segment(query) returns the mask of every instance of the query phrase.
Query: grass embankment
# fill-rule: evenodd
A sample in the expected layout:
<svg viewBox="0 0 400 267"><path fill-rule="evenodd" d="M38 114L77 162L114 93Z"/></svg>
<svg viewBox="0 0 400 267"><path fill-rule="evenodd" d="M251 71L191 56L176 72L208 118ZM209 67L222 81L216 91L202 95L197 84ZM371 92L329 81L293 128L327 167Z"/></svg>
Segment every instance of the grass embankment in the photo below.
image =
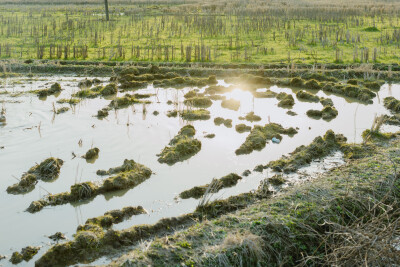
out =
<svg viewBox="0 0 400 267"><path fill-rule="evenodd" d="M385 144L376 144L377 154L370 154L364 158L353 160L324 174L311 183L305 183L286 190L276 197L259 201L249 200L249 205L244 209L213 219L197 223L180 232L164 237L155 238L144 251L138 247L111 264L112 267L125 262L134 262L139 266L146 265L159 266L164 265L175 266L180 265L185 266L292 266L299 263L351 266L367 264L381 266L399 262L399 252L394 249L395 239L391 234L398 235L400 231L398 224L400 190L396 167L400 162L400 139L398 138ZM220 204L213 203L202 209L208 212L217 211Z"/></svg>

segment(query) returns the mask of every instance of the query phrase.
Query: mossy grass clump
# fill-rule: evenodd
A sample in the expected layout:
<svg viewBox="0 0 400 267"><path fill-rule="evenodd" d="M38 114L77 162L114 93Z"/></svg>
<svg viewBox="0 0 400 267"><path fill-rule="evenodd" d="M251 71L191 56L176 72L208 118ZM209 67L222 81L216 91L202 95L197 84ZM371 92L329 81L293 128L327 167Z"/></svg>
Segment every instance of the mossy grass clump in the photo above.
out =
<svg viewBox="0 0 400 267"><path fill-rule="evenodd" d="M278 106L281 107L286 107L291 108L295 103L293 96L290 94L286 94L288 93L280 92L276 97L279 101Z"/></svg>
<svg viewBox="0 0 400 267"><path fill-rule="evenodd" d="M347 84L353 85L357 86L358 84L358 80L356 79L349 79L347 82Z"/></svg>
<svg viewBox="0 0 400 267"><path fill-rule="evenodd" d="M77 98L73 98L65 99L66 98L57 100L57 103L61 104L65 104L63 103L67 104L74 105L78 104L81 100Z"/></svg>
<svg viewBox="0 0 400 267"><path fill-rule="evenodd" d="M334 104L331 98L327 98L321 97L319 102L323 105L322 106L326 107L327 106L332 106L333 108Z"/></svg>
<svg viewBox="0 0 400 267"><path fill-rule="evenodd" d="M272 140L273 136L278 139L281 140L282 138L281 134L289 135L290 136L295 134L298 132L294 128L290 127L291 128L284 128L279 124L273 123L269 123L264 126L256 125L253 128L243 144L235 151L236 155L249 154L255 150L261 150L265 147L268 140Z"/></svg>
<svg viewBox="0 0 400 267"><path fill-rule="evenodd" d="M100 110L98 110L97 115L98 118L103 118L108 116L109 114L109 108L104 108Z"/></svg>
<svg viewBox="0 0 400 267"><path fill-rule="evenodd" d="M277 93L274 92L270 90L265 90L267 91L253 91L252 93L255 98L275 98L277 94Z"/></svg>
<svg viewBox="0 0 400 267"><path fill-rule="evenodd" d="M103 228L110 228L113 224L117 224L133 216L147 213L145 209L141 206L134 207L130 206L129 207L125 207L119 210L112 210L107 212L102 216L87 219L87 220L84 225L80 225L77 230L78 231L85 230L83 229L88 229L91 225L95 225L99 226Z"/></svg>
<svg viewBox="0 0 400 267"><path fill-rule="evenodd" d="M314 110L313 109L309 110L306 113L307 116L315 119L320 119L322 116L322 111L318 110Z"/></svg>
<svg viewBox="0 0 400 267"><path fill-rule="evenodd" d="M365 142L369 141L376 142L380 142L389 140L395 137L396 135L392 133L382 133L381 131L377 130L376 130L367 129L362 132L362 137L364 141Z"/></svg>
<svg viewBox="0 0 400 267"><path fill-rule="evenodd" d="M94 98L98 96L99 96L100 93L98 91L94 91L91 89L82 89L77 92L73 94L72 93L72 97L83 98Z"/></svg>
<svg viewBox="0 0 400 267"><path fill-rule="evenodd" d="M21 252L14 252L11 257L9 261L13 264L18 264L24 261L28 262L29 261L37 254L40 249L40 247L29 246L22 249Z"/></svg>
<svg viewBox="0 0 400 267"><path fill-rule="evenodd" d="M70 187L70 192L61 193L48 195L37 201L33 201L28 208L27 211L31 213L37 212L48 206L53 206L62 205L67 203L71 203L86 199L92 198L98 195L125 189L133 188L147 180L151 176L152 172L149 168L132 160L124 160L124 166L129 165L129 168L121 168L119 172L114 172L115 175L103 180L102 182L94 183L89 181L75 184Z"/></svg>
<svg viewBox="0 0 400 267"><path fill-rule="evenodd" d="M321 84L316 80L314 79L309 80L305 81L304 86L305 88L309 89L318 90L322 88Z"/></svg>
<svg viewBox="0 0 400 267"><path fill-rule="evenodd" d="M122 70L121 71L119 74L120 76L127 75L137 75L141 73L139 72L138 68L131 66L132 67L127 67Z"/></svg>
<svg viewBox="0 0 400 267"><path fill-rule="evenodd" d="M133 104L142 103L144 103L132 95L128 94L126 94L122 97L117 97L110 102L109 106L110 108L119 109L124 108Z"/></svg>
<svg viewBox="0 0 400 267"><path fill-rule="evenodd" d="M210 107L212 105L212 101L208 98L203 96L193 96L195 97L188 98L184 100L184 104L195 107L206 108Z"/></svg>
<svg viewBox="0 0 400 267"><path fill-rule="evenodd" d="M168 116L166 117L177 117L178 113L178 111L176 110L169 110L171 111L167 111L166 115Z"/></svg>
<svg viewBox="0 0 400 267"><path fill-rule="evenodd" d="M289 110L285 113L291 116L294 116L298 115L296 112Z"/></svg>
<svg viewBox="0 0 400 267"><path fill-rule="evenodd" d="M87 151L82 157L87 160L90 160L98 157L100 150L96 147L94 148L92 148Z"/></svg>
<svg viewBox="0 0 400 267"><path fill-rule="evenodd" d="M319 119L321 118L328 121L333 119L337 117L338 113L338 112L335 107L328 105L321 110L312 110L314 109L309 110L306 112L307 116L315 119Z"/></svg>
<svg viewBox="0 0 400 267"><path fill-rule="evenodd" d="M379 90L381 87L383 83L384 82L372 81L367 82L369 81L363 83L363 85L367 88L373 90Z"/></svg>
<svg viewBox="0 0 400 267"><path fill-rule="evenodd" d="M54 83L50 88L46 89L36 90L32 92L36 92L39 97L46 97L51 95L55 95L61 92L62 90L62 89L59 83Z"/></svg>
<svg viewBox="0 0 400 267"><path fill-rule="evenodd" d="M391 96L389 97L384 98L384 106L391 111L395 113L400 112L400 101L398 100L394 97Z"/></svg>
<svg viewBox="0 0 400 267"><path fill-rule="evenodd" d="M207 134L203 137L210 139L215 138L216 135L212 133L211 134Z"/></svg>
<svg viewBox="0 0 400 267"><path fill-rule="evenodd" d="M103 87L100 92L101 95L106 96L113 95L117 93L118 92L117 85L114 83L109 83L109 84Z"/></svg>
<svg viewBox="0 0 400 267"><path fill-rule="evenodd" d="M50 181L55 179L59 176L61 167L64 163L63 160L51 157L38 164L31 168L26 173L22 175L19 182L7 188L7 192L11 194L23 194L32 191L39 180L46 181Z"/></svg>
<svg viewBox="0 0 400 267"><path fill-rule="evenodd" d="M261 121L261 117L257 115L253 112L248 112L250 113L247 113L245 117L241 117L238 119L243 119L250 122Z"/></svg>
<svg viewBox="0 0 400 267"><path fill-rule="evenodd" d="M71 108L67 107L62 107L56 110L56 114L61 114L66 112Z"/></svg>
<svg viewBox="0 0 400 267"><path fill-rule="evenodd" d="M92 82L92 81L88 79L85 79L83 80L78 83L78 87L82 89L87 89L91 87L93 83Z"/></svg>
<svg viewBox="0 0 400 267"><path fill-rule="evenodd" d="M187 109L189 110L184 110L180 112L179 113L181 117L185 120L191 121L196 120L207 120L211 118L210 113L208 110L204 109Z"/></svg>
<svg viewBox="0 0 400 267"><path fill-rule="evenodd" d="M225 119L221 117L216 117L214 120L214 124L218 126L220 126L222 124L227 127L230 128L232 127L232 119Z"/></svg>
<svg viewBox="0 0 400 267"><path fill-rule="evenodd" d="M269 178L268 177L268 182L273 185L276 186L278 186L284 184L286 181L282 175L277 174L273 176Z"/></svg>
<svg viewBox="0 0 400 267"><path fill-rule="evenodd" d="M296 93L296 97L300 100L304 100L312 102L319 102L319 97L315 95L305 91L301 90Z"/></svg>
<svg viewBox="0 0 400 267"><path fill-rule="evenodd" d="M326 156L336 150L339 150L341 146L347 139L341 135L336 135L331 129L325 133L324 137L317 136L310 145L306 146L303 145L297 148L291 153L289 157L282 157L281 159L268 163L267 166L278 172L291 173L296 171L300 168L304 166L309 165L313 160L321 158Z"/></svg>
<svg viewBox="0 0 400 267"><path fill-rule="evenodd" d="M228 109L230 109L236 111L238 110L240 106L240 101L238 100L236 100L232 98L230 99L228 99L222 100L221 105L221 107Z"/></svg>
<svg viewBox="0 0 400 267"><path fill-rule="evenodd" d="M222 189L224 188L231 187L237 184L237 183L242 177L234 173L231 173L219 179L213 179L211 183L201 186L196 186L188 190L181 192L179 196L183 199L193 198L198 199L202 197L207 191L208 189L208 193L216 193Z"/></svg>
<svg viewBox="0 0 400 267"><path fill-rule="evenodd" d="M154 81L153 84L154 86L163 87L175 87L182 88L186 86L194 86L201 87L209 85L214 85L218 83L215 76L213 75L212 75L207 78L203 78L183 77L176 77L168 79L158 80Z"/></svg>
<svg viewBox="0 0 400 267"><path fill-rule="evenodd" d="M196 91L195 90L191 90L185 94L184 97L185 99L189 99L197 96L198 95Z"/></svg>
<svg viewBox="0 0 400 267"><path fill-rule="evenodd" d="M251 131L251 126L248 126L244 124L239 124L235 126L235 130L239 133L242 133Z"/></svg>
<svg viewBox="0 0 400 267"><path fill-rule="evenodd" d="M201 149L201 142L194 138L195 132L194 126L189 125L185 125L187 126L182 127L176 136L170 141L169 146L167 146L162 150L160 154L156 155L160 158L157 160L161 163L166 163L172 165L180 161L183 161L193 156L198 153Z"/></svg>
<svg viewBox="0 0 400 267"><path fill-rule="evenodd" d="M384 116L384 124L400 126L400 114L394 114L393 116L385 115Z"/></svg>
<svg viewBox="0 0 400 267"><path fill-rule="evenodd" d="M298 77L295 77L290 80L290 85L296 87L303 87L305 83L305 82L302 78Z"/></svg>
<svg viewBox="0 0 400 267"><path fill-rule="evenodd" d="M345 85L338 83L328 83L324 85L322 89L324 92L328 92L357 99L363 102L368 103L373 103L372 99L376 96L376 93L372 92L371 90L366 88L362 88L358 86L352 85L351 84Z"/></svg>

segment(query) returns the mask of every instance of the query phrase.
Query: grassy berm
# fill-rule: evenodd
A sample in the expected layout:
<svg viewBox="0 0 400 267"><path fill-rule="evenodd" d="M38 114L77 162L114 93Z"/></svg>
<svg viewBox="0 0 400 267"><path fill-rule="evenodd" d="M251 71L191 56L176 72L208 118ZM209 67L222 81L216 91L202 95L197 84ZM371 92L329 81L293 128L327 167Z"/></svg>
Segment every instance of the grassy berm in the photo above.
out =
<svg viewBox="0 0 400 267"><path fill-rule="evenodd" d="M54 246L36 262L36 266L54 266L84 262L90 262L113 251L119 256L108 266L293 266L297 265L318 266L396 266L400 261L398 246L400 209L400 185L398 164L400 164L400 138L397 133L393 139L354 146L353 152L357 153L343 165L330 170L311 181L294 185L275 195L268 190L268 182L262 182L256 191L205 204L196 208L193 213L174 218L164 219L153 225L142 225L119 231L111 230L105 234L101 232L92 233L86 230L96 242L88 244L80 242L82 231L72 241ZM371 150L373 146L375 153L364 153ZM130 249L121 251L121 246Z"/></svg>

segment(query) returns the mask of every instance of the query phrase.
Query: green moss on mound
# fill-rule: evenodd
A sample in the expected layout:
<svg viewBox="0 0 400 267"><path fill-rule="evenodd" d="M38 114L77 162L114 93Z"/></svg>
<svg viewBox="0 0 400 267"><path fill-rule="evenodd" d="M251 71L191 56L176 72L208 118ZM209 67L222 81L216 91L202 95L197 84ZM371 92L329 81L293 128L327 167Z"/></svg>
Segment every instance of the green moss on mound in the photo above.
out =
<svg viewBox="0 0 400 267"><path fill-rule="evenodd" d="M260 121L261 119L261 117L255 114L253 113L255 112L250 112L248 113L247 113L245 117L239 117L239 119L244 120L251 122Z"/></svg>
<svg viewBox="0 0 400 267"><path fill-rule="evenodd" d="M239 133L247 132L251 131L251 126L248 126L244 124L239 124L235 126L235 130Z"/></svg>
<svg viewBox="0 0 400 267"><path fill-rule="evenodd" d="M125 160L123 165L129 165L130 166L129 170L122 170L115 175L103 180L102 183L85 182L77 184L71 185L71 191L57 194L50 194L37 201L33 201L28 208L27 211L31 213L37 212L47 206L54 206L61 205L95 197L96 196L108 192L117 191L123 189L133 188L146 180L151 176L152 172L150 169L132 160Z"/></svg>
<svg viewBox="0 0 400 267"><path fill-rule="evenodd" d="M291 94L287 94L287 93L282 92L277 95L277 99L280 100L278 104L279 107L282 107L291 108L295 103L293 96Z"/></svg>
<svg viewBox="0 0 400 267"><path fill-rule="evenodd" d="M227 127L230 128L232 127L232 119L225 119L221 117L218 117L214 119L214 124L218 126L222 124Z"/></svg>
<svg viewBox="0 0 400 267"><path fill-rule="evenodd" d="M14 252L11 257L9 261L13 264L18 264L24 261L28 262L29 261L37 254L40 249L40 247L37 247L29 246L24 248L23 248L20 253L18 252Z"/></svg>
<svg viewBox="0 0 400 267"><path fill-rule="evenodd" d="M281 134L292 135L296 134L297 132L293 127L285 129L281 125L274 123L270 123L263 126L255 125L246 139L246 141L235 151L236 155L247 154L251 153L254 150L259 150L263 149L266 145L267 141L272 139L274 137L281 140L282 138Z"/></svg>
<svg viewBox="0 0 400 267"><path fill-rule="evenodd" d="M296 93L296 97L300 100L304 100L314 102L319 102L319 97L315 95L305 91L301 90Z"/></svg>
<svg viewBox="0 0 400 267"><path fill-rule="evenodd" d="M147 213L145 209L141 206L135 207L128 206L130 207L125 207L120 210L112 210L107 212L102 216L87 219L87 220L84 225L80 225L77 230L77 231L81 231L85 229L87 229L92 225L101 226L99 227L106 228L110 228L113 224L117 224L135 215L143 214Z"/></svg>
<svg viewBox="0 0 400 267"><path fill-rule="evenodd" d="M306 112L307 116L311 117L312 118L319 119L321 118L328 121L333 119L337 117L338 113L338 112L335 107L333 107L329 105L326 105L321 111L317 110L309 110Z"/></svg>
<svg viewBox="0 0 400 267"><path fill-rule="evenodd" d="M240 102L239 100L231 99L226 99L221 102L221 107L228 109L230 109L236 111L238 110L240 106Z"/></svg>
<svg viewBox="0 0 400 267"><path fill-rule="evenodd" d="M193 96L195 97L188 98L184 100L184 104L188 105L189 106L206 108L211 106L212 105L212 101L208 98L203 96Z"/></svg>
<svg viewBox="0 0 400 267"><path fill-rule="evenodd" d="M180 112L179 113L181 117L185 120L191 121L194 120L206 120L210 119L210 113L208 110L202 109L192 109L190 110L184 110Z"/></svg>
<svg viewBox="0 0 400 267"><path fill-rule="evenodd" d="M94 148L92 148L87 151L82 157L86 159L86 160L90 160L95 158L98 157L99 152L100 150L96 147Z"/></svg>
<svg viewBox="0 0 400 267"><path fill-rule="evenodd" d="M384 106L391 111L396 113L399 112L400 112L400 101L393 97L387 97L385 98L384 99Z"/></svg>
<svg viewBox="0 0 400 267"><path fill-rule="evenodd" d="M195 131L194 127L190 125L186 125L179 131L178 135L173 138L170 142L168 146L163 149L160 154L156 155L160 158L157 160L161 163L166 163L172 165L179 161L183 161L193 156L198 153L201 149L201 142L198 140L193 138Z"/></svg>
<svg viewBox="0 0 400 267"><path fill-rule="evenodd" d="M59 83L55 83L48 89L37 90L33 91L35 94L36 92L39 97L46 97L48 96L57 94L61 92L62 90L62 89Z"/></svg>
<svg viewBox="0 0 400 267"><path fill-rule="evenodd" d="M63 160L55 158L49 158L29 169L27 173L23 174L19 182L7 188L7 192L11 194L21 194L26 193L32 191L39 180L46 181L50 181L55 179L59 176L61 167L63 164Z"/></svg>
<svg viewBox="0 0 400 267"><path fill-rule="evenodd" d="M222 189L227 187L231 187L237 184L238 180L242 179L242 177L234 173L231 173L219 179L213 179L211 183L201 186L196 186L188 190L181 192L179 196L183 199L193 198L198 199L202 197L206 192L208 189L208 193L216 193Z"/></svg>
<svg viewBox="0 0 400 267"><path fill-rule="evenodd" d="M342 144L347 140L341 135L335 135L333 131L329 129L323 137L316 137L310 145L306 146L301 146L297 148L291 153L289 157L282 157L281 159L268 163L267 166L271 168L275 171L289 173L297 171L298 169L302 167L310 164L313 160L321 158L328 155L334 151L340 149L341 144Z"/></svg>

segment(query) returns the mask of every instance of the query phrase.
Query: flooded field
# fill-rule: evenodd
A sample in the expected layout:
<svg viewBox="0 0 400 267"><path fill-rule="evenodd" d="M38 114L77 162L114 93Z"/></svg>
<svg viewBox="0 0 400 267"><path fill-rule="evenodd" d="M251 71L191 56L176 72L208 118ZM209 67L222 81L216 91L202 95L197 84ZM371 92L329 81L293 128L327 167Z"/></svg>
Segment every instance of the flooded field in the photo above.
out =
<svg viewBox="0 0 400 267"><path fill-rule="evenodd" d="M193 187L208 184L214 179L233 173L241 174L250 169L250 174L241 178L236 186L220 190L213 198L224 198L256 189L262 180L275 174L271 170L253 171L257 165L264 165L289 153L301 145L309 145L316 136L323 136L328 129L346 136L349 143L362 143L362 131L370 128L376 116L391 113L383 106L383 98L390 96L400 99L400 86L383 84L370 105L336 95L328 95L323 91L310 91L320 97L330 98L338 112L338 116L329 121L309 117L305 113L311 109L319 110L323 108L319 102L299 101L295 94L300 90L275 85L268 88L275 93L283 92L293 95L296 104L290 109L279 107L277 98L255 98L253 94L237 85L218 80L218 85L235 86L234 90L221 94L225 98L241 101L237 110L225 108L221 105L222 100L212 100L211 106L206 108L210 113L210 119L187 121L180 116L168 116L172 110L181 111L187 109L184 95L196 88L200 94L209 87L161 88L151 84L145 88L126 92L118 92L117 96L128 94L150 94L145 103L134 104L124 108L109 111L109 115L103 118L96 117L97 112L108 105L116 96L85 98L75 105L56 103L61 99L70 99L72 94L79 92L78 84L84 78L69 76L40 76L40 78L19 77L3 79L0 91L0 105L5 111L6 123L0 125L0 209L2 216L0 223L0 255L6 255L7 259L0 261L0 266L8 266L11 254L29 245L43 247L29 264L40 257L54 243L47 237L61 231L70 240L79 224L84 224L87 219L99 216L110 210L130 206L142 206L148 213L132 217L112 227L116 229L123 229L136 224L153 223L164 217L170 217L192 212L199 203L199 199L179 199L180 193ZM93 198L69 204L45 207L36 213L26 212L31 203L47 195L70 191L72 185L88 181L100 182L106 177L95 174L99 170L106 170L121 165L125 159L133 160L151 169L152 175L136 187L98 195ZM234 126L244 123L248 126L263 125L271 122L280 124L285 128L294 127L298 133L292 136L282 134L282 139L274 143L269 141L263 149L240 155L234 152L245 142L249 132L238 133ZM201 142L201 150L184 161L171 165L159 162L158 155L184 125L193 125L196 131L195 138ZM61 158L63 162L58 178L48 181L39 181L33 190L24 194L7 194L7 187L17 183L21 176L31 168L49 157ZM306 181L324 170L344 163L340 151L293 174L285 175L287 182L284 187L300 181ZM41 98L29 91L48 88L57 81L62 89L59 94ZM81 158L90 148L99 148L99 155L92 160ZM258 121L247 121L239 118L250 112L261 117ZM213 120L218 117L232 119L231 123L217 125ZM398 130L396 126L383 126L384 131ZM100 77L101 85L108 85L109 78ZM62 113L53 112L63 107L70 108ZM297 114L287 115L288 109ZM258 88L261 93L267 88ZM215 138L209 138L211 134L215 134ZM86 77L92 80L98 77Z"/></svg>

